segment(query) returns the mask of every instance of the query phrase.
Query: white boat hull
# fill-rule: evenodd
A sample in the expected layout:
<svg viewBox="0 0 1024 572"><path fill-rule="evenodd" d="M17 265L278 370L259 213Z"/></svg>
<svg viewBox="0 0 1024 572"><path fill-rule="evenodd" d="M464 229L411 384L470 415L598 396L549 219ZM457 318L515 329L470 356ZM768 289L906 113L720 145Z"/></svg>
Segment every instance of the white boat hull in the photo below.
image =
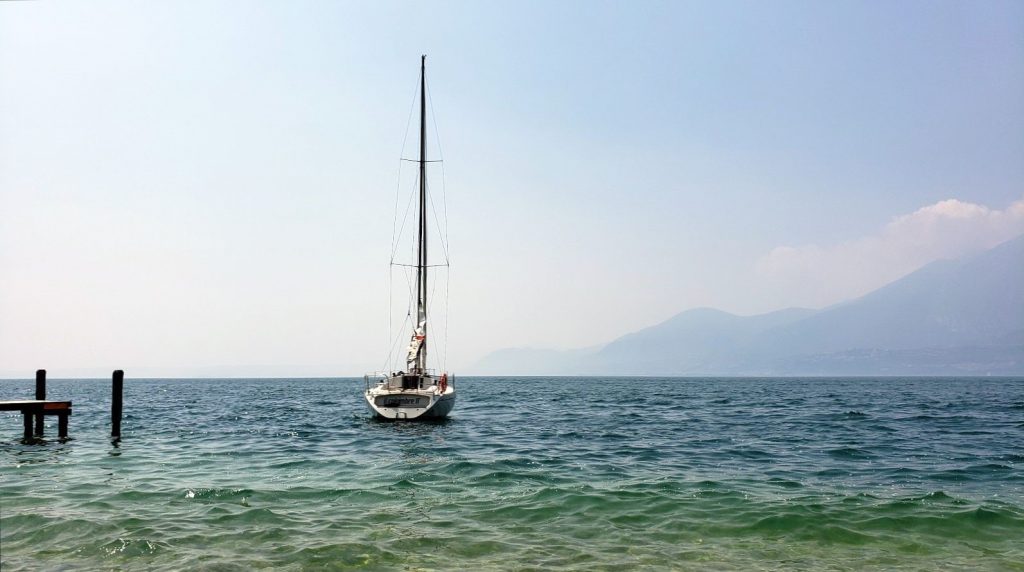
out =
<svg viewBox="0 0 1024 572"><path fill-rule="evenodd" d="M455 390L450 386L442 393L433 388L418 390L412 390L390 389L378 386L365 390L364 397L368 408L380 418L395 420L434 419L446 417L455 406Z"/></svg>

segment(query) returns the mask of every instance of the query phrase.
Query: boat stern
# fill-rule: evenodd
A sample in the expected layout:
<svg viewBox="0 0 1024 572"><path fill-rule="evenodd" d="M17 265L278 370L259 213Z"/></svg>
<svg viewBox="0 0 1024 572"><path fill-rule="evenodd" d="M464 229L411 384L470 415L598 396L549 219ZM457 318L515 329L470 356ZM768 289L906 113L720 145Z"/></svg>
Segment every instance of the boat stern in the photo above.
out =
<svg viewBox="0 0 1024 572"><path fill-rule="evenodd" d="M368 408L380 418L395 420L406 420L445 417L454 408L455 398L455 388L447 383L447 377L443 382L437 383L429 376L393 375L383 379L376 386L368 386L364 394Z"/></svg>

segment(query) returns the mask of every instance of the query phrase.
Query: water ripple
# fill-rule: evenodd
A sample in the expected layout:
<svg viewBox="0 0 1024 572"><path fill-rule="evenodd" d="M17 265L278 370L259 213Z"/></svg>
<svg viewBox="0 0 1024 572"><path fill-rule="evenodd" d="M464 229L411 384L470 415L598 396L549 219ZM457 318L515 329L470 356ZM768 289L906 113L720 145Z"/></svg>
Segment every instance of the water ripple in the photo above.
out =
<svg viewBox="0 0 1024 572"><path fill-rule="evenodd" d="M210 380L128 380L124 437L119 443L108 438L109 381L50 381L50 395L76 401L70 441L22 444L16 415L0 415L0 539L3 570L68 569L180 570L435 569L555 570L640 568L789 569L1024 569L1024 471L1024 379L528 379L459 378L460 403L450 420L429 424L380 423L366 416L359 398L360 379ZM0 382L3 398L29 397L31 380Z"/></svg>

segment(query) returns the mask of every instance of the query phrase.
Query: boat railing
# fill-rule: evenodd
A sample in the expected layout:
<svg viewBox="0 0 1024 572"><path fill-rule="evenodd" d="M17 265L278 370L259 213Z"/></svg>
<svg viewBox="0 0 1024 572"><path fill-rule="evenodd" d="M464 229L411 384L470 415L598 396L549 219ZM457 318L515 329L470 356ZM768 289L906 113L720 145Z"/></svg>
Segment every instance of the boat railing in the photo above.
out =
<svg viewBox="0 0 1024 572"><path fill-rule="evenodd" d="M366 390L386 382L396 376L400 372L378 371L364 374L364 382ZM437 369L420 370L422 374L439 380L440 376ZM449 374L447 380L449 386L454 388L454 375ZM404 376L410 374L403 372Z"/></svg>

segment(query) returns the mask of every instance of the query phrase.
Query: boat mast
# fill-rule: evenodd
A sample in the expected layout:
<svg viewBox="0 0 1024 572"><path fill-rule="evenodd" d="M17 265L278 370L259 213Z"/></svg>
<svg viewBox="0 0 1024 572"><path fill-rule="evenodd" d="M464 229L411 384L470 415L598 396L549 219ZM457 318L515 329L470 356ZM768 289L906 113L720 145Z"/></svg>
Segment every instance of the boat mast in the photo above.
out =
<svg viewBox="0 0 1024 572"><path fill-rule="evenodd" d="M417 328L423 328L419 335L423 336L416 366L421 373L425 372L427 347L426 338L427 303L427 250L426 167L426 131L425 100L426 96L425 79L425 54L421 58L421 95L420 118L419 194L418 258L417 263Z"/></svg>

